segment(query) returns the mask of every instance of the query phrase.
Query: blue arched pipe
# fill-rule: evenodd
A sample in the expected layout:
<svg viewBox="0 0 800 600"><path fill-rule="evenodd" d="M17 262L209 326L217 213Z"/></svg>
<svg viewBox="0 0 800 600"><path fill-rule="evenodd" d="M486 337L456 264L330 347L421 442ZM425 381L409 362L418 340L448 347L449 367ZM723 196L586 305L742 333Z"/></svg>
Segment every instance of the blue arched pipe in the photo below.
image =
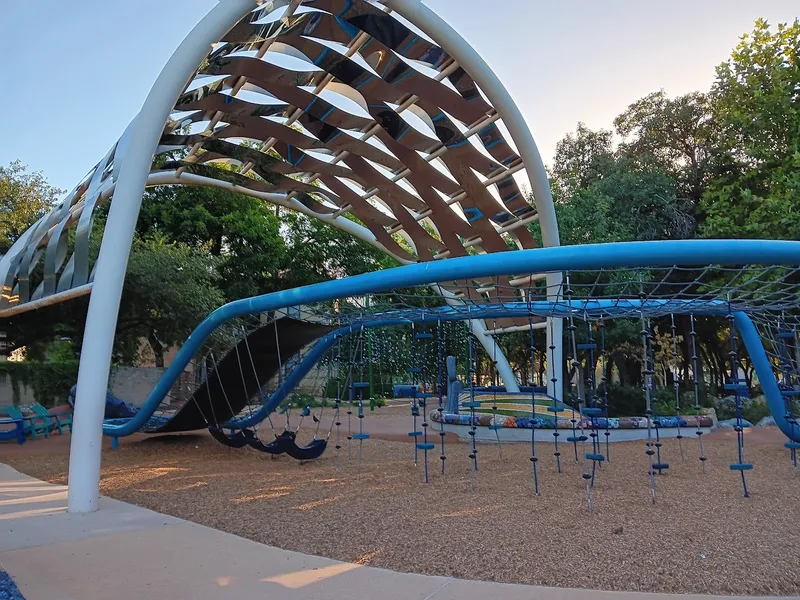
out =
<svg viewBox="0 0 800 600"><path fill-rule="evenodd" d="M116 437L129 435L139 430L155 412L163 399L199 349L217 327L236 317L294 306L406 287L443 282L474 279L518 273L536 273L607 268L668 267L676 265L741 264L800 265L800 242L764 240L678 240L674 241L630 242L544 248L471 256L414 264L312 285L232 302L216 310L198 325L150 394L137 415L124 425L104 424L104 433Z"/></svg>

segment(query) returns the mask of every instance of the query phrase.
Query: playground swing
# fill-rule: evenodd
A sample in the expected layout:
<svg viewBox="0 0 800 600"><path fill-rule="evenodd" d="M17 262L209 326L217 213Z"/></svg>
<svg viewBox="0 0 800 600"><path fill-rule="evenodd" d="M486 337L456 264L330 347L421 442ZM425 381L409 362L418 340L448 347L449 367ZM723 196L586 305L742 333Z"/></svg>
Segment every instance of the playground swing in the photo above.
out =
<svg viewBox="0 0 800 600"><path fill-rule="evenodd" d="M208 429L214 439L230 447L241 448L248 446L255 450L275 457L284 453L293 458L303 461L319 458L324 452L327 446L327 438L323 439L318 438L320 419L314 416L317 426L312 441L305 446L297 446L296 438L304 418L312 413L307 405L301 412L301 420L293 431L290 420L291 406L287 406L282 412L287 416L283 432L278 434L269 415L268 420L274 437L273 441L265 443L259 438L257 428L253 429L244 428L232 430L231 435L227 435L224 431L225 427L214 418L214 425L210 425ZM274 321L277 360L278 364L278 389L283 388L283 363L280 350L280 341L276 321ZM249 345L245 336L245 344L260 396L262 389ZM225 400L232 414L233 411L220 377L214 357L212 352L211 356ZM247 388L237 344L235 348L245 393ZM252 418L252 409L249 414Z"/></svg>

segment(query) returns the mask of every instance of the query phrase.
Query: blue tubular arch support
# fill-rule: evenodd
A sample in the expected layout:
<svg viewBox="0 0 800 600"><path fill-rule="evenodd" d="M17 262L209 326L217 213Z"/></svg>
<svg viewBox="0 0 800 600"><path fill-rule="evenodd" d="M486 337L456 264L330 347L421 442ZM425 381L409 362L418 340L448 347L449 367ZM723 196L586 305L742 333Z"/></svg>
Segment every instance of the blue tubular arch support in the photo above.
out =
<svg viewBox="0 0 800 600"><path fill-rule="evenodd" d="M773 370L757 329L748 315L742 311L733 313L735 323L757 375L770 411L776 424L789 439L794 442L800 442L800 433L787 421L784 400L777 383Z"/></svg>
<svg viewBox="0 0 800 600"><path fill-rule="evenodd" d="M283 291L232 302L214 311L192 333L136 415L125 424L104 424L104 434L119 437L134 433L147 423L182 372L212 332L227 321L240 316L396 288L430 284L438 282L489 277L513 273L535 273L627 267L667 267L679 264L754 264L754 256L759 264L800 265L800 242L760 240L679 240L658 242L631 242L543 248L455 258L439 261L419 263ZM777 390L777 385L767 363L756 370L760 378L768 375ZM457 318L479 318L478 310L458 311ZM692 313L719 314L708 306L704 311L694 303ZM555 305L544 303L550 308L545 314L552 312ZM527 312L531 305L522 303ZM615 307L619 302L610 301ZM598 308L603 302L596 301Z"/></svg>

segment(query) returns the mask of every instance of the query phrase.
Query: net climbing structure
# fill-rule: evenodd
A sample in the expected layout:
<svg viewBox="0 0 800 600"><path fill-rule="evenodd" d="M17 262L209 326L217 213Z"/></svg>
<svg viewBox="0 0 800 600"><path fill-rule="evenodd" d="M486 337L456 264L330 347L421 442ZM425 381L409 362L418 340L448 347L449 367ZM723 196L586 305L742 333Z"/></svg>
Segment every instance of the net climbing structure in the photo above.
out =
<svg viewBox="0 0 800 600"><path fill-rule="evenodd" d="M69 510L83 513L97 508L101 431L116 438L138 431L182 431L208 427L223 442L307 459L341 433L347 442L368 443L363 410L364 354L370 331L380 327L414 325L418 364L411 378L429 386L447 377L430 333L442 323L464 320L509 392L521 389L494 336L523 330L545 329L547 361L546 392L568 413L564 443L580 458L576 443L592 443L585 474L593 474L599 461L604 400L593 393L592 374L582 374L580 355L602 351L591 322L623 318L641 321L643 364L653 364L650 320L698 315L720 318L731 331L733 364L743 343L754 366L777 423L793 444L798 442L793 402L797 387L796 292L797 245L776 242L714 241L562 248L546 173L530 132L508 92L479 54L440 17L419 0L221 0L184 40L162 70L138 115L90 173L47 214L25 232L0 260L0 319L91 293L77 392L69 487ZM201 185L243 193L336 226L393 257L404 267L235 302L218 309L197 327L135 417L102 423L115 326L126 265L144 187L160 185ZM311 446L296 443L297 419L320 419L302 407L299 415L274 413L306 372L338 351L337 364L345 364L333 419L348 431L318 426ZM414 397L419 426L412 425L427 472L432 407L443 398ZM179 408L165 402L176 379L193 360L200 377L188 401ZM95 215L106 202L110 205L97 260L92 254ZM728 384L738 399L744 390L734 363ZM658 471L658 428L654 425L650 472ZM270 424L271 440L251 434L261 422ZM537 248L529 226L538 222L543 248ZM373 299L368 312L362 300L366 293ZM586 340L576 332L590 323ZM532 426L532 460L535 456L535 430Z"/></svg>

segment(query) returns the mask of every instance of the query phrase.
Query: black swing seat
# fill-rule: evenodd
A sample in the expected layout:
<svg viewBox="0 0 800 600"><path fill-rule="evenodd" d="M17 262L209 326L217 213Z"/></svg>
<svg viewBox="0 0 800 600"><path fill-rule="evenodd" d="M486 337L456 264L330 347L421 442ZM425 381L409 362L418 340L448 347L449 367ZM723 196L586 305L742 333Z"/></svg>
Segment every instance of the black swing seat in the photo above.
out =
<svg viewBox="0 0 800 600"><path fill-rule="evenodd" d="M291 443L286 446L286 453L294 459L303 461L317 459L323 454L327 447L327 440L323 439L314 439L307 445L302 447L297 445L293 438Z"/></svg>
<svg viewBox="0 0 800 600"><path fill-rule="evenodd" d="M286 430L279 434L274 441L266 444L259 440L254 431L247 429L233 431L229 436L219 426L209 426L209 431L216 441L232 448L241 448L248 446L260 452L273 455L286 454L294 459L303 461L317 459L323 454L327 447L327 439L313 439L307 446L298 446L295 441L296 433Z"/></svg>
<svg viewBox="0 0 800 600"><path fill-rule="evenodd" d="M275 440L267 444L262 443L251 429L244 429L236 431L232 431L231 435L227 435L220 426L210 426L208 429L214 439L220 443L232 448L241 448L249 446L261 452L276 455L284 453L289 445L294 445L295 432L285 431L277 436Z"/></svg>
<svg viewBox="0 0 800 600"><path fill-rule="evenodd" d="M232 432L230 436L226 435L222 429L216 426L209 426L208 429L213 438L218 442L232 448L242 448L248 444L248 439L243 431Z"/></svg>
<svg viewBox="0 0 800 600"><path fill-rule="evenodd" d="M286 430L279 434L273 441L266 444L261 441L252 430L244 430L244 434L247 439L247 445L260 452L273 455L279 455L284 453L288 453L289 448L295 445L294 440L296 435L294 432Z"/></svg>

